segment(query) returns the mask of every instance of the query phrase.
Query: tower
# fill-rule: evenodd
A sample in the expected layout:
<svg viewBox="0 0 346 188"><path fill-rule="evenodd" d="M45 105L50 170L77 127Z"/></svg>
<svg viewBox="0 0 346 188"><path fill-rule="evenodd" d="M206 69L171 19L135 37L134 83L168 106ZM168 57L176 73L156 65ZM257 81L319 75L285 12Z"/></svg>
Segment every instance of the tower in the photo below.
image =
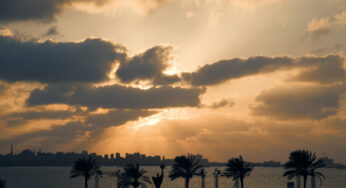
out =
<svg viewBox="0 0 346 188"><path fill-rule="evenodd" d="M13 156L13 145L11 143L11 147L10 156Z"/></svg>

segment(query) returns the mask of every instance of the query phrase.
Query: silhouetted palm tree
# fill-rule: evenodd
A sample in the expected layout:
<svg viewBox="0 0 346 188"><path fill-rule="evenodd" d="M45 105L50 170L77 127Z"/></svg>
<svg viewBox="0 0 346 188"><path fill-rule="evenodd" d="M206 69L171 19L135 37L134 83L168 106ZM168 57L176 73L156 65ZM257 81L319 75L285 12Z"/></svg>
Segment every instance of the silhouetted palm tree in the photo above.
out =
<svg viewBox="0 0 346 188"><path fill-rule="evenodd" d="M97 164L96 160L90 157L86 158L88 159L79 159L74 162L73 168L70 173L71 173L70 179L71 178L75 178L80 176L84 177L85 184L85 188L88 188L88 181L92 175L102 175L102 171L98 169L101 167Z"/></svg>
<svg viewBox="0 0 346 188"><path fill-rule="evenodd" d="M199 165L199 163L200 161L195 159L195 157L189 154L187 156L183 155L182 156L178 156L175 158L173 166L169 176L172 179L170 180L175 180L175 179L180 177L185 178L185 187L188 188L189 186L189 180L195 175L199 174L199 169L200 169L204 166Z"/></svg>
<svg viewBox="0 0 346 188"><path fill-rule="evenodd" d="M311 188L316 188L316 178L319 179L320 185L321 185L323 181L324 179L325 181L325 176L321 173L320 172L316 172L315 169L311 169L309 173L309 176L311 176ZM323 177L323 180L322 179Z"/></svg>
<svg viewBox="0 0 346 188"><path fill-rule="evenodd" d="M128 164L124 167L124 171L125 172L121 173L119 180L120 180L119 185L122 188L128 188L131 186L135 188L138 188L140 185L142 188L146 188L147 187L145 183L147 183L151 184L150 178L144 175L147 171L140 169L139 164L134 165L132 164Z"/></svg>
<svg viewBox="0 0 346 188"><path fill-rule="evenodd" d="M283 175L288 177L288 181L294 177L298 176L302 176L304 181L304 188L306 188L306 184L308 176L312 176L314 178L316 177L322 182L321 176L322 177L324 178L324 175L322 173L314 171L318 168L325 166L324 161L320 159L318 161L316 155L310 151L306 150L297 150L290 153L289 161L284 164L285 169L287 169Z"/></svg>
<svg viewBox="0 0 346 188"><path fill-rule="evenodd" d="M233 158L228 161L227 166L226 173L228 177L233 177L233 181L234 180L240 179L241 187L242 188L244 188L244 178L250 175L250 174L253 169L251 165L244 161L243 160L242 156L240 154L239 158Z"/></svg>
<svg viewBox="0 0 346 188"><path fill-rule="evenodd" d="M160 188L163 181L164 175L164 171L165 165L164 164L160 165L161 170L161 174L160 176L158 172L156 177L152 176L152 179L154 183L155 187L156 188Z"/></svg>

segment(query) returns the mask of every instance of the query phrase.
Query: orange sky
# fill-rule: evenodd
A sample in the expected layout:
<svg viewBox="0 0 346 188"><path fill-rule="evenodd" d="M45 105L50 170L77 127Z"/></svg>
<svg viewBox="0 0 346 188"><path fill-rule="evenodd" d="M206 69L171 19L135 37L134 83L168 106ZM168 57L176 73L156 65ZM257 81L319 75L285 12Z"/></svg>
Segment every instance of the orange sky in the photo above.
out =
<svg viewBox="0 0 346 188"><path fill-rule="evenodd" d="M8 153L10 144L14 144L16 153L26 148L40 148L44 151L80 151L85 150L102 154L119 152L124 153L138 152L171 156L188 153L200 153L213 161L223 161L240 154L252 161L277 160L286 161L290 151L297 149L309 149L321 156L325 154L339 162L346 163L346 98L345 55L346 36L346 3L341 0L322 1L310 0L303 1L261 0L188 0L166 1L150 0L117 1L109 0L49 0L46 5L32 3L26 6L20 6L14 2L0 8L0 81L0 153ZM13 14L14 9L22 14Z"/></svg>

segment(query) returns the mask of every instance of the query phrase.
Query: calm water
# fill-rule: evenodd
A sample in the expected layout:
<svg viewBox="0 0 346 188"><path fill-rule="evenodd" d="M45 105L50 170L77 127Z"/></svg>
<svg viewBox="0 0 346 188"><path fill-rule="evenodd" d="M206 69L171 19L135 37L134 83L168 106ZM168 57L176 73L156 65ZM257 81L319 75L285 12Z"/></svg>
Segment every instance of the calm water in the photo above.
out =
<svg viewBox="0 0 346 188"><path fill-rule="evenodd" d="M0 178L7 180L7 188L83 188L83 178L69 179L69 175L71 167L9 167L3 168L0 168ZM245 179L245 188L286 188L286 178L282 177L284 169L282 168L263 168L259 167L254 169L250 176ZM334 169L323 169L319 170L326 176L326 179L320 187L327 188L346 188L346 170ZM164 188L180 188L184 187L184 182L182 178L171 182L166 176L162 186ZM106 175L100 180L100 188L115 188L115 179ZM211 167L207 169L206 188L214 188L212 172L216 169ZM233 184L230 179L226 179L225 177L220 177L220 188L231 188ZM200 177L194 177L190 183L190 188L200 188ZM160 171L159 167L143 167L148 171L147 175L150 176L154 175ZM102 170L109 171L119 169L115 167L102 167ZM89 182L89 187L94 188L94 179L92 178ZM170 169L166 167L165 171L167 176ZM310 187L310 183L308 178L308 187ZM153 187L153 185L149 185L148 188Z"/></svg>

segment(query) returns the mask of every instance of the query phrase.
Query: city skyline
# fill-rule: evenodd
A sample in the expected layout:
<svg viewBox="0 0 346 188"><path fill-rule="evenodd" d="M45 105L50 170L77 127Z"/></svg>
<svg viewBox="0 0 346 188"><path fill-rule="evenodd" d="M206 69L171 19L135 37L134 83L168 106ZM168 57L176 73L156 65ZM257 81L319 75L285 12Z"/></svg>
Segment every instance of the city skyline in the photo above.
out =
<svg viewBox="0 0 346 188"><path fill-rule="evenodd" d="M103 165L109 165L124 166L127 164L138 163L142 165L146 165L153 166L151 165L159 166L162 164L171 165L177 156L170 157L166 157L165 155L156 154L152 155L146 155L148 154L138 152L128 153L113 152L113 153L98 154L94 152L89 152L85 150L78 153L74 151L64 152L59 151L53 152L46 152L41 150L40 148L36 149L25 149L20 152L16 154L13 150L13 146L11 143L11 148L9 153L0 154L0 161L3 163L0 166L9 163L5 161L1 157L8 157L12 158L12 156L27 154L23 155L28 155L32 157L37 157L41 154L46 155L46 154L63 156L62 155L74 154L78 155L68 161L70 163L64 164L64 166L72 164L76 159L84 158L90 156L100 160L118 160L117 162L113 161L98 161ZM207 166L224 166L227 162L227 160L223 161L209 161L208 158L204 158L203 154L197 153L188 153L183 155L191 155L197 160L199 160L202 165ZM278 167L283 165L286 161L277 161L270 159L262 161L248 161L253 165L263 167ZM321 156L317 156L321 159L323 159L325 163L327 168L346 168L345 164L342 164L334 161L334 159L330 158L324 154ZM35 166L38 164L33 164L31 165ZM231 157L236 157L235 155Z"/></svg>
<svg viewBox="0 0 346 188"><path fill-rule="evenodd" d="M88 151L103 154L116 150L121 153L141 152L150 155L158 154L172 157L188 153L200 153L212 161L222 161L241 155L249 161L286 161L291 151L305 149L315 152L319 156L325 155L346 165L346 36L346 2L342 0L143 0L53 0L38 1L3 0L0 4L0 153L8 153L10 144L14 144L14 152L33 147L48 151Z"/></svg>

